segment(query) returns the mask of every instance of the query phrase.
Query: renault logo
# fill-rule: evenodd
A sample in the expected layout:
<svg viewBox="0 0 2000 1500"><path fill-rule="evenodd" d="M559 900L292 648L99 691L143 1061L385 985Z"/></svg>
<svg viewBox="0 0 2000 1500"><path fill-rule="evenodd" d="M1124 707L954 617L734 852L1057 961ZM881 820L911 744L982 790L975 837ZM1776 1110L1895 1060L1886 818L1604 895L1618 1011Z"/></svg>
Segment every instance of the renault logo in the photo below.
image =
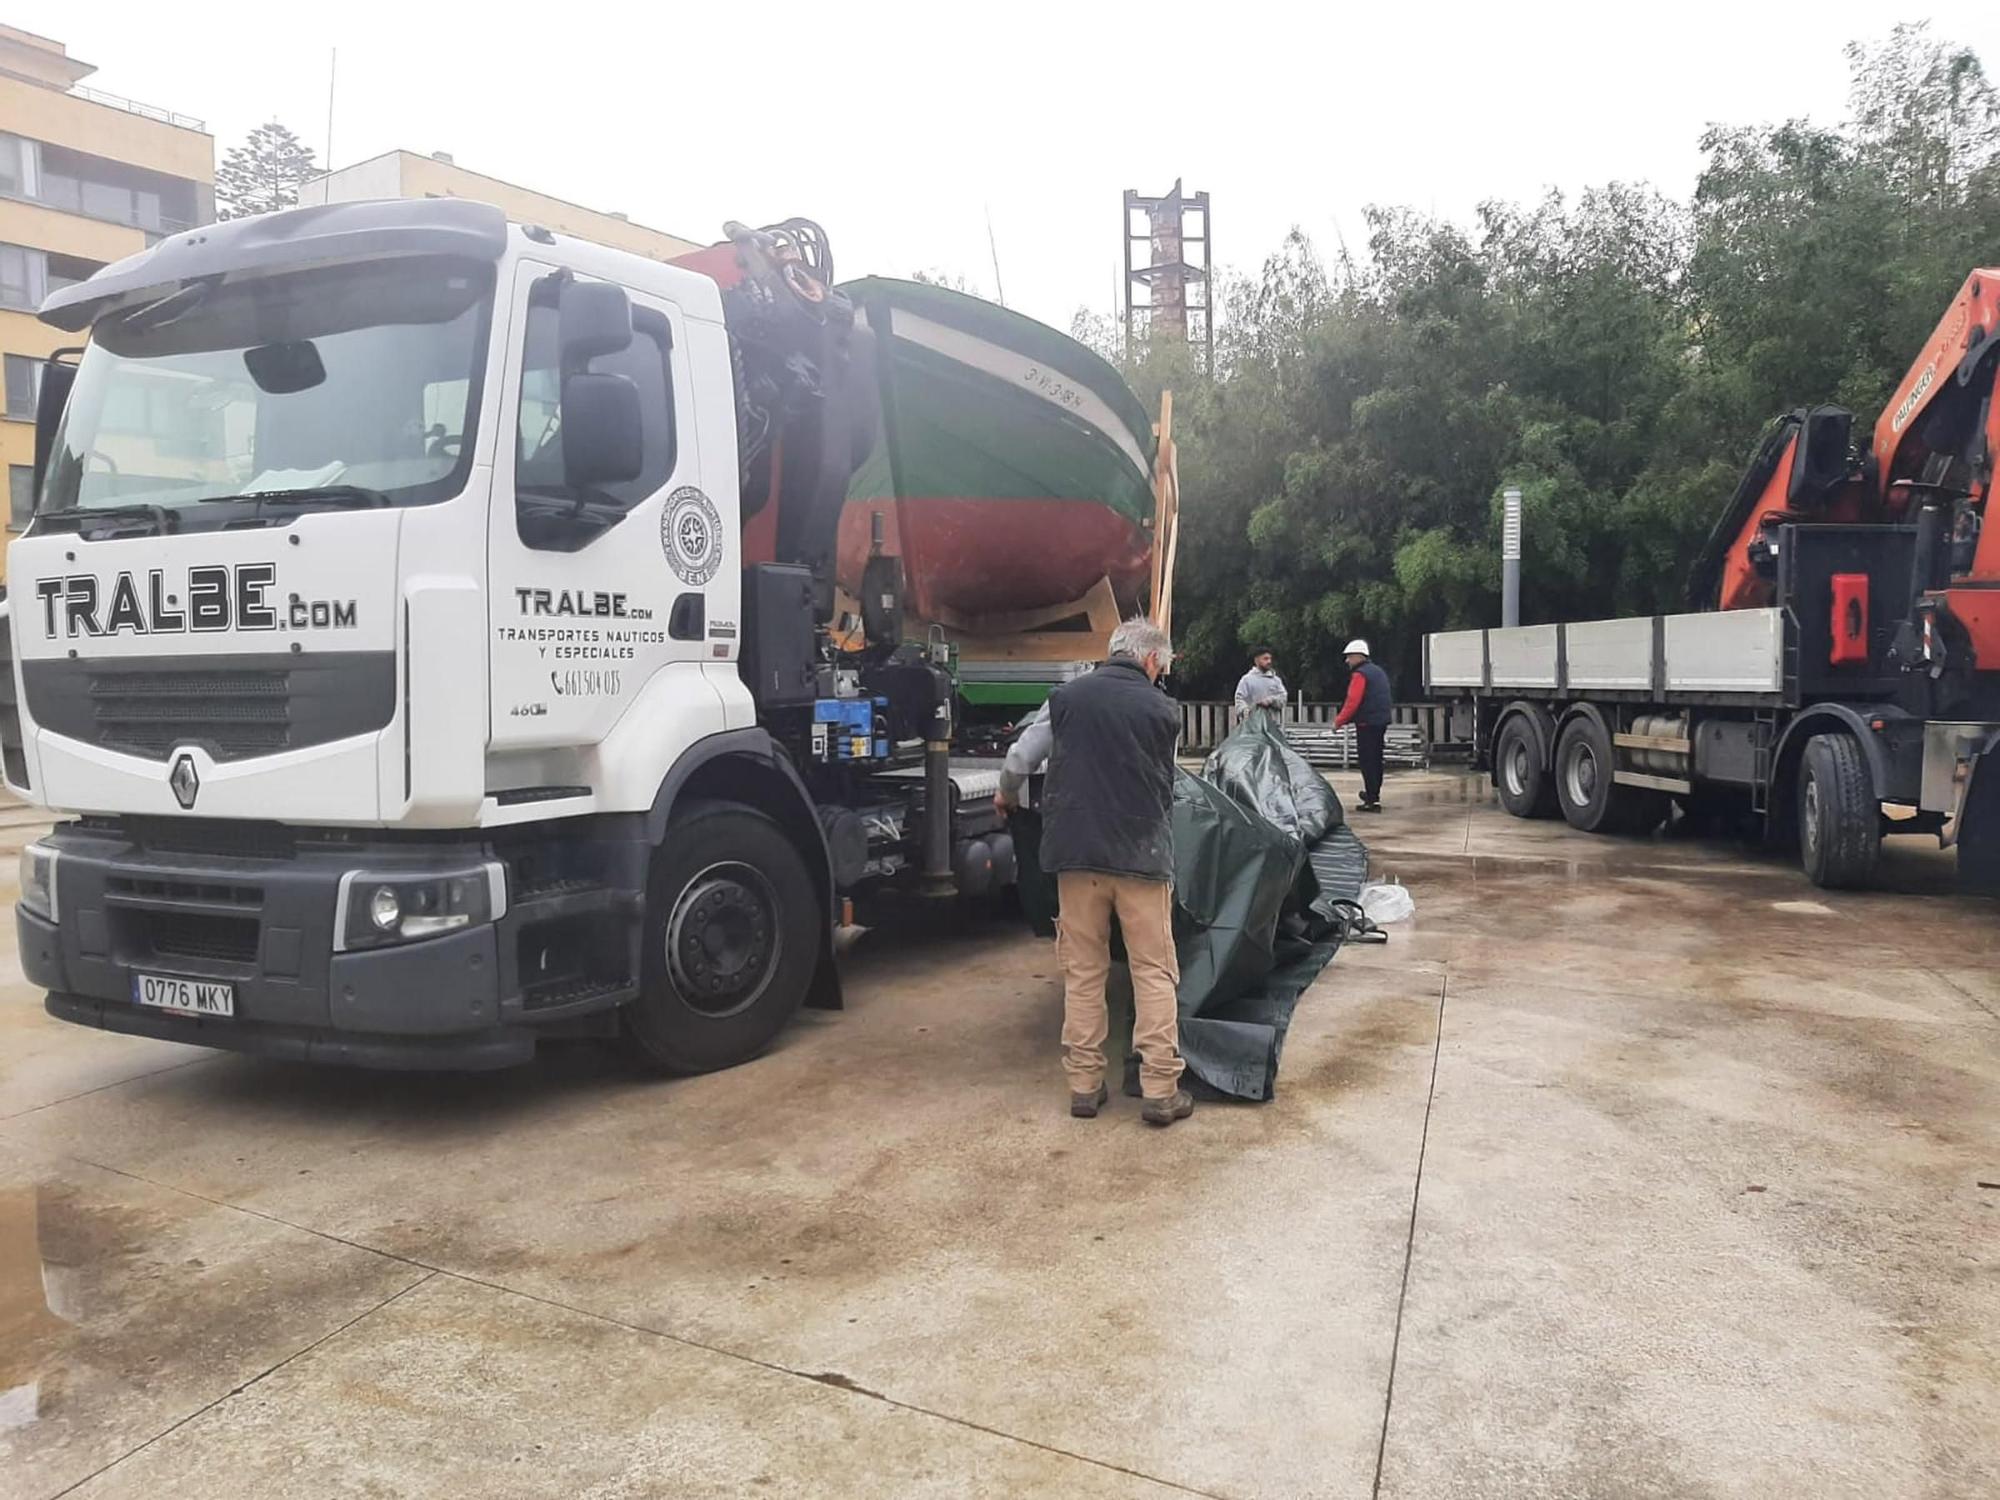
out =
<svg viewBox="0 0 2000 1500"><path fill-rule="evenodd" d="M191 755L182 752L175 761L169 774L169 784L182 810L192 810L199 792L199 778Z"/></svg>

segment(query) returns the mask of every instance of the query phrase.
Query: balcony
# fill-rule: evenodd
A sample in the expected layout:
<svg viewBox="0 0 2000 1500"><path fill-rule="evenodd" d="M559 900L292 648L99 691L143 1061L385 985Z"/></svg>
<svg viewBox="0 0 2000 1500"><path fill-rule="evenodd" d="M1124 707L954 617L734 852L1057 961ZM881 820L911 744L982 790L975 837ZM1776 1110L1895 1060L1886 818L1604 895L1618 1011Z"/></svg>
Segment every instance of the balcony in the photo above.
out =
<svg viewBox="0 0 2000 1500"><path fill-rule="evenodd" d="M70 95L174 127L205 133L206 128L203 120L183 115L108 92L80 86L72 86L67 91Z"/></svg>
<svg viewBox="0 0 2000 1500"><path fill-rule="evenodd" d="M194 226L192 222L163 213L159 194L146 190L76 178L53 172L42 173L39 192L32 197L6 193L0 188L0 194L68 213L146 230L158 234L174 233Z"/></svg>
<svg viewBox="0 0 2000 1500"><path fill-rule="evenodd" d="M191 181L110 159L0 132L0 197L145 231L150 237L178 232L199 223L197 185Z"/></svg>

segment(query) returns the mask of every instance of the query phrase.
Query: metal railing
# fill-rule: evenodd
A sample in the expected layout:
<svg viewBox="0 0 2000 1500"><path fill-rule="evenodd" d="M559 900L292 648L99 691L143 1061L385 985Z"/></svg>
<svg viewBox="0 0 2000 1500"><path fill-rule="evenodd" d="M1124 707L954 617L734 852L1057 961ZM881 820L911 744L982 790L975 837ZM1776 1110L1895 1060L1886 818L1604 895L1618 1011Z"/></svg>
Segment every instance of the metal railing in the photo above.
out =
<svg viewBox="0 0 2000 1500"><path fill-rule="evenodd" d="M82 180L67 175L43 172L40 192L29 195L0 190L0 200L33 204L59 212L140 229L151 235L168 235L196 226L192 222L161 213L150 216L141 211L135 200L123 211L85 197ZM116 191L119 184L90 184Z"/></svg>
<svg viewBox="0 0 2000 1500"><path fill-rule="evenodd" d="M1392 710L1394 724L1417 727L1432 755L1448 757L1468 749L1473 735L1472 707L1464 702L1398 704ZM1233 728L1230 702L1181 702L1181 754L1198 754L1214 748ZM1280 721L1286 725L1331 725L1341 705L1333 702L1301 702L1293 699L1283 710Z"/></svg>
<svg viewBox="0 0 2000 1500"><path fill-rule="evenodd" d="M205 132L205 121L104 91L81 86L72 86L67 92L72 96L179 128Z"/></svg>

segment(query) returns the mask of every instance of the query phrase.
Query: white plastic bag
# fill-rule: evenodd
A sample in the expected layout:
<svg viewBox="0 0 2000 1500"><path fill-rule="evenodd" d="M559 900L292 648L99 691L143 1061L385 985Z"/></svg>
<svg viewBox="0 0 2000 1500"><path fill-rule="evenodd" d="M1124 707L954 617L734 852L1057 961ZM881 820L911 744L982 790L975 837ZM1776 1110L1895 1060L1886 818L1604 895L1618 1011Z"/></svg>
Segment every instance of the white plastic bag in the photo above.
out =
<svg viewBox="0 0 2000 1500"><path fill-rule="evenodd" d="M1360 893L1360 902L1366 916L1378 926L1410 919L1414 914L1414 902L1407 889L1392 880L1385 883L1372 883L1364 886Z"/></svg>

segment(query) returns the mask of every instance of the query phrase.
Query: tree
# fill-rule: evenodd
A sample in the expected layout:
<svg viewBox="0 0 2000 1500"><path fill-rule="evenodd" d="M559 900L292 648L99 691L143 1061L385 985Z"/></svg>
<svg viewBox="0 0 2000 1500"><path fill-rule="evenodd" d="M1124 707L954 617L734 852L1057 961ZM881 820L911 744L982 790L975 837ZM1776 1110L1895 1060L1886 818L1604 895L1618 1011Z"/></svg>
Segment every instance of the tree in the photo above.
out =
<svg viewBox="0 0 2000 1500"><path fill-rule="evenodd" d="M289 128L274 120L254 129L242 143L229 149L214 176L218 219L229 220L296 206L300 185L319 172L312 153Z"/></svg>

